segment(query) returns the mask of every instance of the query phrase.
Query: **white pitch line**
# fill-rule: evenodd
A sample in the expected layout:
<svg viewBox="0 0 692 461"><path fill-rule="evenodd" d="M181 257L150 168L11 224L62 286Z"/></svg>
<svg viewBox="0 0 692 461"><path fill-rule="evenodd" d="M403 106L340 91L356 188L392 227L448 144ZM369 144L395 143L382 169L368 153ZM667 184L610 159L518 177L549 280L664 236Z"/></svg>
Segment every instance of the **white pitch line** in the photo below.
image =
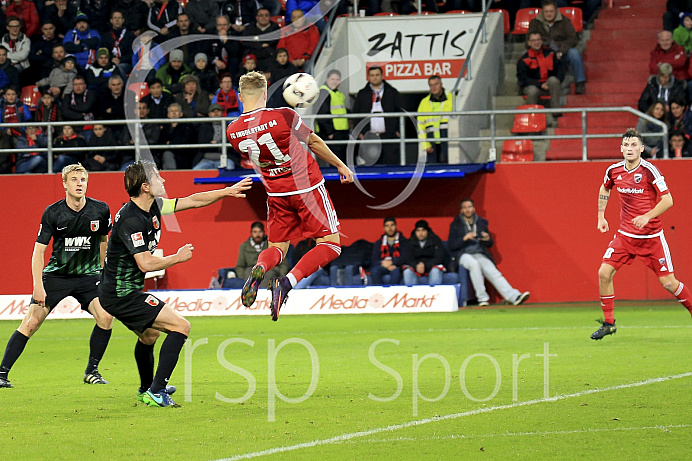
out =
<svg viewBox="0 0 692 461"><path fill-rule="evenodd" d="M591 428L570 430L550 431L512 432L478 434L474 435L454 434L448 436L428 437L402 437L378 439L370 439L358 441L352 440L343 442L352 444L359 443L391 443L405 441L409 441L418 442L426 440L431 440L440 441L445 440L508 437L540 436L551 435L565 435L587 433L612 432L623 431L637 431L658 430L671 432L668 429L687 428L692 427L692 424L680 424L676 425L664 425L637 427L605 428Z"/></svg>
<svg viewBox="0 0 692 461"><path fill-rule="evenodd" d="M487 413L499 410L511 409L546 402L554 402L571 398L615 390L638 387L692 376L692 372L655 378L638 382L588 390L570 394L558 395L551 397L477 409L468 411L412 421L369 430L343 434L329 438L287 446L280 447L223 458L215 461L231 461L254 458L273 454L293 451L323 445L332 444L385 432L392 432L402 429L423 425L434 422L457 419L463 417Z"/></svg>

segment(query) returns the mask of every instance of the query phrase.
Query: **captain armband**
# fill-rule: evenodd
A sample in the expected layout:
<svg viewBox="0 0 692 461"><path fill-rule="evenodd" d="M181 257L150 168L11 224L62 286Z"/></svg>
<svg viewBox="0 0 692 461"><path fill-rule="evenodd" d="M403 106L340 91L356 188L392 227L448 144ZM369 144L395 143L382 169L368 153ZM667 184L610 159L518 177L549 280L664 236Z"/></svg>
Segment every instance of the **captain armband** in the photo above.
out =
<svg viewBox="0 0 692 461"><path fill-rule="evenodd" d="M177 199L172 199L162 198L161 214L164 215L170 215L174 213L175 211L176 206L177 202Z"/></svg>

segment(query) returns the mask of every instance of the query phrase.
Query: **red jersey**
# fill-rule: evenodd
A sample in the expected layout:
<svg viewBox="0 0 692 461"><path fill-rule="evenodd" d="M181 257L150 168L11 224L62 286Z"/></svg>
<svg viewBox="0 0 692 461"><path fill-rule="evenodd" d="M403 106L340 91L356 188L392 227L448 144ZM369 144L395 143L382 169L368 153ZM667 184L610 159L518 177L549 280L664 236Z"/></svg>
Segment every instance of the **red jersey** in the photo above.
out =
<svg viewBox="0 0 692 461"><path fill-rule="evenodd" d="M308 192L323 184L324 180L318 165L312 156L300 143L307 142L312 130L304 124L300 115L290 108L260 108L243 114L227 127L227 136L234 149L240 153L243 158L251 160L261 171L266 191L269 196L284 196Z"/></svg>
<svg viewBox="0 0 692 461"><path fill-rule="evenodd" d="M659 217L650 220L648 224L640 230L632 223L632 219L648 212L656 206L658 197L670 193L668 189L663 176L655 166L646 160L642 159L637 167L630 171L626 169L624 160L610 166L606 171L603 184L606 189L610 190L614 188L619 192L621 201L621 220L618 232L633 238L645 238L663 231Z"/></svg>

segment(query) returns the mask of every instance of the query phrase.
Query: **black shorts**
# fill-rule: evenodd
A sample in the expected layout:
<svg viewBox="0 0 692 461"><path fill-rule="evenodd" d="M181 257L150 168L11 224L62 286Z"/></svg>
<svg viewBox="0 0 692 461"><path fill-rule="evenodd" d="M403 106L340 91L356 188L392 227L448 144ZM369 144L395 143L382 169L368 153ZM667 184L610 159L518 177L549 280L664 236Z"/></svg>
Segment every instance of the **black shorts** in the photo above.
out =
<svg viewBox="0 0 692 461"><path fill-rule="evenodd" d="M70 277L43 273L43 282L46 295L45 305L52 311L58 303L68 296L74 297L81 304L81 309L88 312L88 307L92 300L98 297L98 287L101 278L100 275L76 276ZM31 304L38 304L32 297Z"/></svg>
<svg viewBox="0 0 692 461"><path fill-rule="evenodd" d="M151 327L159 313L165 305L165 303L151 294L140 291L135 291L122 297L116 298L101 295L99 299L104 310L119 320L128 328L133 331L143 333L146 329Z"/></svg>

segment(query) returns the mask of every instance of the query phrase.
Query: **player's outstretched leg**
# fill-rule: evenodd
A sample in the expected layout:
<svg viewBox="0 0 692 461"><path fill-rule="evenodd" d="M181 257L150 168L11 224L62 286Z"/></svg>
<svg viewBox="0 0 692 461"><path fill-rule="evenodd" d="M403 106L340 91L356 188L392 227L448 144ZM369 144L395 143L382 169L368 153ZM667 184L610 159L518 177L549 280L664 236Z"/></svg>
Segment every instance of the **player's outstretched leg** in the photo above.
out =
<svg viewBox="0 0 692 461"><path fill-rule="evenodd" d="M288 277L280 277L276 278L273 278L270 283L270 287L272 292L271 311L271 316L273 321L277 321L281 307L286 301L288 293L292 288L291 282L289 281Z"/></svg>
<svg viewBox="0 0 692 461"><path fill-rule="evenodd" d="M255 265L252 269L242 289L241 298L244 306L249 307L255 302L258 290L264 277L265 271L264 267L260 265Z"/></svg>
<svg viewBox="0 0 692 461"><path fill-rule="evenodd" d="M601 327L593 333L591 335L591 339L599 340L608 335L615 334L617 330L617 328L615 324L615 320L613 319L612 323L607 322L599 319L597 322L601 323Z"/></svg>

